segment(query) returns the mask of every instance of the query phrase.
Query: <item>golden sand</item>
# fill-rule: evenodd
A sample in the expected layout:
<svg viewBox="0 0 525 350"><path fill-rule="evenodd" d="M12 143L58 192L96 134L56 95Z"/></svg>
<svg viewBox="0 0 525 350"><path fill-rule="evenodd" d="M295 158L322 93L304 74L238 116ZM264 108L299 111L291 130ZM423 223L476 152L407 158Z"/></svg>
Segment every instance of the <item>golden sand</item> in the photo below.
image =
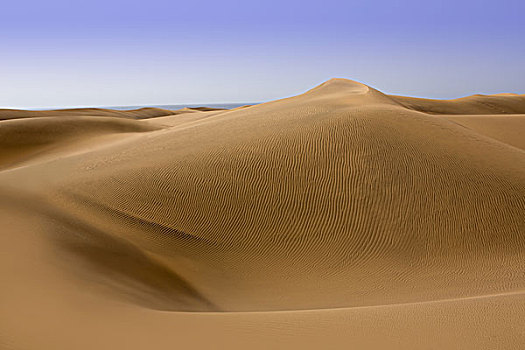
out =
<svg viewBox="0 0 525 350"><path fill-rule="evenodd" d="M299 96L232 110L187 109L174 111L149 108L131 111L88 109L33 112L0 109L0 207L1 233L0 348L13 349L258 349L358 348L397 349L519 349L525 342L525 95L479 95L447 101L391 96L351 80L333 79Z"/></svg>

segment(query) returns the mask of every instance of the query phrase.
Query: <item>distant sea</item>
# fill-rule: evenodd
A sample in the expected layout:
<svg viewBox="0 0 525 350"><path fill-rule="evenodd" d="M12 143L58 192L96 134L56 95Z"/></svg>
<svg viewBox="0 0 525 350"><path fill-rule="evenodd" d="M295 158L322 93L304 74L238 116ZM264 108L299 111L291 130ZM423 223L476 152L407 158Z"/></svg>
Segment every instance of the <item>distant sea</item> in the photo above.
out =
<svg viewBox="0 0 525 350"><path fill-rule="evenodd" d="M254 105L262 103L260 102L248 102L244 103L215 103L207 104L209 103L185 104L159 105L142 105L120 106L94 106L62 107L34 108L22 108L28 110L53 110L64 109L87 108L100 108L104 109L125 110L130 110L143 108L152 107L170 110L176 110L184 108L208 107L213 108L217 108L230 109L239 107L247 105ZM0 109L4 108L0 106ZM15 109L20 109L18 108L12 108Z"/></svg>
<svg viewBox="0 0 525 350"><path fill-rule="evenodd" d="M230 109L239 107L247 105L253 105L259 103L233 103L213 104L209 104L204 103L200 104L186 104L164 105L153 105L131 106L121 106L99 107L102 108L112 109L119 110L129 110L142 108L147 107L152 107L171 110L176 110L184 108L191 108L202 107L217 108Z"/></svg>

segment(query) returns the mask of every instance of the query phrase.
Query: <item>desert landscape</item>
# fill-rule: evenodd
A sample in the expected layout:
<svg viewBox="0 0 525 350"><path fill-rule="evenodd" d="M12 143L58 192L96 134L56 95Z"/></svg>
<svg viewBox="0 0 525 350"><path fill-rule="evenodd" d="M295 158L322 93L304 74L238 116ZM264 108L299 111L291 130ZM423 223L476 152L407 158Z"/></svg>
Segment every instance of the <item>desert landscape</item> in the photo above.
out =
<svg viewBox="0 0 525 350"><path fill-rule="evenodd" d="M525 347L525 94L474 95L447 101L387 95L365 84L345 79L332 79L298 96L231 109L187 108L175 111L149 107L128 111L92 108L37 111L0 109L0 210L1 230L0 349L7 349L404 349L519 349Z"/></svg>

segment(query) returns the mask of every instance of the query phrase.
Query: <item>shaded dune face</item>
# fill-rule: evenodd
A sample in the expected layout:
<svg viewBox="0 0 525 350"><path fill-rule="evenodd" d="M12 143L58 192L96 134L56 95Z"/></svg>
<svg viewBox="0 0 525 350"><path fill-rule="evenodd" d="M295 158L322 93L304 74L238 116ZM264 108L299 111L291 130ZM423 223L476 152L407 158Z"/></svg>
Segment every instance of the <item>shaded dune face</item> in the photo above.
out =
<svg viewBox="0 0 525 350"><path fill-rule="evenodd" d="M524 289L525 157L518 135L494 126L500 113L514 113L513 128L523 128L525 108L522 96L475 97L444 102L388 96L363 84L337 78L298 96L246 108L205 115L207 111L185 114L184 122L154 127L142 121L133 121L133 137L97 150L1 174L6 184L23 183L28 196L36 196L54 210L39 212L48 233L57 240L57 254L83 267L64 266L83 282L105 285L102 294L146 307L167 310L214 311L246 311L314 309L405 303L483 295ZM438 114L489 114L481 122L473 117L434 116ZM50 174L54 174L36 179L32 174Z"/></svg>
<svg viewBox="0 0 525 350"><path fill-rule="evenodd" d="M0 123L0 169L13 167L50 154L51 159L56 155L56 151L62 148L66 151L74 150L77 143L101 136L108 135L124 134L146 132L160 129L154 126L132 120L112 117L99 117L95 118L82 116L70 117L53 117L35 117L5 120Z"/></svg>

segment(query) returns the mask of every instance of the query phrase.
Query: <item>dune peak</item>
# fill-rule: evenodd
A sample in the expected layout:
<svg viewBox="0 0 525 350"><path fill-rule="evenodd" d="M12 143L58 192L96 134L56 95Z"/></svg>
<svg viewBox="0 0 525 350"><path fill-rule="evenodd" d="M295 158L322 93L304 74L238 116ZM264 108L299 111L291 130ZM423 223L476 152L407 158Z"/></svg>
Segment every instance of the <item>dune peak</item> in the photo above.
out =
<svg viewBox="0 0 525 350"><path fill-rule="evenodd" d="M344 78L331 78L310 90L307 92L326 91L332 91L337 90L354 93L355 94L364 94L370 91L370 87L362 83L348 79Z"/></svg>

